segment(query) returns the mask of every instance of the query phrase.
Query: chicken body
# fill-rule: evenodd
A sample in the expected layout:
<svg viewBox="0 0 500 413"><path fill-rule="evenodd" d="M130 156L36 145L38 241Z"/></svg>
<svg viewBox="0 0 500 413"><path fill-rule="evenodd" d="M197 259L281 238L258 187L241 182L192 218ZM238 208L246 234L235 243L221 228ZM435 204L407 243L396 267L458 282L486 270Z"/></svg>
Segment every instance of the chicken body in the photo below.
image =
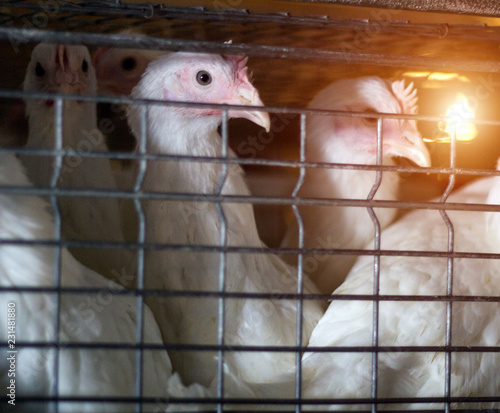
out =
<svg viewBox="0 0 500 413"><path fill-rule="evenodd" d="M62 104L61 123L62 140L61 147L70 153L62 157L62 163L57 183L58 187L74 189L86 189L103 191L102 196L72 196L59 198L63 237L68 240L99 242L124 242L121 220L121 210L119 200L108 195L105 191L118 189L108 157L85 156L90 152L107 152L104 136L97 126L95 102L65 99ZM86 47L45 44L39 44L33 51L24 82L24 90L31 92L54 92L94 96L97 89L95 73ZM79 261L98 272L127 286L134 285L136 267L133 254L126 250L115 248L72 248L71 251ZM56 119L54 100L26 99L26 111L29 118L29 135L26 147L41 149L55 149L58 130ZM53 176L56 156L23 155L21 159L27 170L29 178L38 186L49 187ZM83 156L72 151L82 151Z"/></svg>
<svg viewBox="0 0 500 413"><path fill-rule="evenodd" d="M29 243L54 240L57 234L49 206L43 199L34 196L0 193L0 239L14 242L0 244L0 286L6 289L13 287L31 289L35 291L4 291L0 296L0 304L6 314L0 321L2 342L7 343L9 332L14 334L14 351L8 355L14 357L14 376L6 374L12 365L7 357L2 357L0 364L0 383L4 389L15 379L16 397L76 397L105 398L96 402L87 401L59 402L59 412L136 412L136 404L108 400L114 398L140 396L136 391L137 372L141 372L143 397L164 398L169 395L168 387L172 369L166 350L144 350L141 365L135 349L116 349L111 346L134 346L138 341L137 321L139 313L139 303L136 297L120 294L122 287L87 268L74 259L66 249ZM17 158L10 155L0 155L0 185L31 186ZM151 311L143 306L143 339L146 344L163 345L160 333ZM15 410L22 412L54 412L54 402L24 402L16 400ZM15 328L9 330L7 311L13 309ZM15 342L43 344L32 348L18 346ZM59 285L64 290L57 294L53 292ZM153 404L143 404L145 409L155 408ZM64 288L74 288L77 292L65 292ZM83 347L71 347L79 342Z"/></svg>
<svg viewBox="0 0 500 413"><path fill-rule="evenodd" d="M263 296L252 298L250 294L295 294L302 288L304 292L315 292L313 285L306 279L298 287L297 270L287 265L278 257L270 254L231 252L223 254L209 248L264 247L258 236L251 204L223 202L219 205L203 199L204 195L250 196L241 167L230 163L226 169L219 163L174 159L148 162L143 189L163 194L190 194L194 199L179 200L159 199L144 201L147 242L154 243L207 247L206 251L190 251L162 249L147 251L145 266L146 276L145 283L148 288L185 292L202 292L208 296L183 294L161 298L151 297L148 302L158 320L165 341L198 346L232 345L237 346L292 346L301 342L297 335L297 299L274 299ZM257 92L247 79L245 59L238 57L176 53L159 59L150 64L143 78L133 92L134 98L186 101L200 103L223 103L256 106L262 105ZM210 108L184 108L150 104L145 112L147 146L149 152L181 156L185 155L210 158L224 157L234 158L234 154L225 148L216 130L222 119L222 110ZM268 381L295 365L296 353L290 352L225 351L224 360L233 370L238 378L250 381ZM182 350L170 353L175 368L188 383L196 381L207 386L217 375L216 354L208 348L204 351ZM307 343L309 335L322 313L320 305L315 301L303 300L302 343ZM244 117L268 129L269 116L259 111L230 109L227 117ZM141 111L138 104L130 108L129 121L137 139L141 139ZM218 299L219 291L241 295L236 298Z"/></svg>
<svg viewBox="0 0 500 413"><path fill-rule="evenodd" d="M362 169L339 168L338 164L377 165L377 117L331 116L323 114L308 116L306 126L306 161L333 164L332 168L308 168L299 193L299 197L323 199L366 199L372 196L377 200L397 200L400 178L397 172L382 172L382 183L378 186L376 172ZM416 92L411 85L405 88L403 80L392 82L376 77L339 80L318 93L308 106L315 109L362 112L371 115L378 113L411 114L416 112ZM304 228L304 247L317 249L362 249L374 235L374 224L366 209L357 207L304 206L299 208ZM394 165L394 157L404 157L421 166L430 166L430 157L413 120L387 118L382 120L382 165ZM304 254L304 270L316 284L322 293L329 294L340 285L356 260L356 255L330 254ZM375 212L381 227L386 227L395 219L397 211L393 208L377 208ZM281 246L297 248L299 225L294 221L285 234ZM296 262L296 256L289 257L290 262ZM370 193L376 188L375 194Z"/></svg>
<svg viewBox="0 0 500 413"><path fill-rule="evenodd" d="M410 212L381 233L381 250L440 252L443 256L381 256L380 262L378 294L383 297L399 296L398 300L382 299L378 306L378 346L394 348L390 351L377 353L377 397L382 398L407 398L446 397L447 365L446 346L457 347L449 354L450 397L492 397L499 394L500 384L497 373L500 366L500 357L496 351L487 351L500 345L500 305L496 299L500 293L500 282L497 259L460 257L447 259L450 233L453 237L455 253L496 253L500 252L498 218L499 212L447 211L453 228L451 233L438 210L421 210ZM366 299L356 300L356 296L369 296L373 294L376 276L373 257L365 256L359 258L344 282L334 293L333 301L311 335L309 347L369 347L373 345L374 302ZM372 389L372 352L306 352L303 358L303 375L308 381L303 393L305 398L370 398ZM447 202L472 204L497 203L500 197L500 180L496 178L484 178L462 188L448 198ZM403 408L421 411L426 408L443 409L443 403L420 403L378 405L383 410ZM452 403L452 407L476 409L498 407L498 403L479 401L463 404ZM331 410L368 408L360 405L341 406L328 405ZM353 295L350 301L335 300L335 295ZM415 347L415 351L397 351L404 347ZM448 296L456 297L447 307ZM434 351L434 347L442 347L443 351ZM485 349L475 351L476 347Z"/></svg>

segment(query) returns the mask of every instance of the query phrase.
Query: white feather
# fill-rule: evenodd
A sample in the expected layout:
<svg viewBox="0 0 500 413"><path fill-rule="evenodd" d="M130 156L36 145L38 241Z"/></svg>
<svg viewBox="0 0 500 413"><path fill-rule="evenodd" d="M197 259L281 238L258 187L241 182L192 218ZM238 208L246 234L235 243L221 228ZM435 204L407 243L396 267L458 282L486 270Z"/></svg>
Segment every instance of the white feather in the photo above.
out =
<svg viewBox="0 0 500 413"><path fill-rule="evenodd" d="M96 78L87 48L83 46L69 46L41 44L34 49L24 83L24 91L52 92L90 95L96 95ZM63 224L62 231L64 238L68 240L112 242L124 242L120 218L120 205L118 199L107 196L104 191L103 196L81 196L59 197L59 205ZM99 152L107 152L105 139L97 126L95 103L64 100L62 112L62 147L68 151ZM62 158L62 167L58 182L58 187L75 189L116 190L116 183L108 159L70 154ZM75 257L90 268L125 285L133 285L135 269L134 257L128 250L108 248L71 248ZM29 129L28 148L54 149L56 145L55 110L51 101L35 99L26 99L26 109L29 120ZM55 156L23 155L21 159L31 180L39 186L48 187L54 172Z"/></svg>
<svg viewBox="0 0 500 413"><path fill-rule="evenodd" d="M307 117L306 126L306 157L308 162L323 162L333 164L350 164L375 165L377 160L377 119L319 115ZM406 89L401 81L392 82L376 77L339 80L318 93L308 106L315 109L377 113L415 113L416 94L411 85ZM374 225L366 209L357 207L308 206L299 208L304 226L304 247L309 248L336 249L361 249L374 235ZM376 181L376 172L372 171L334 168L309 168L306 172L304 183L299 192L299 197L331 199L367 199ZM383 165L394 165L393 158L397 156L405 157L422 166L430 166L430 157L413 120L384 119L382 135L383 145ZM342 282L356 259L356 255L324 254L304 254L304 269L322 292L329 295ZM373 199L386 200L398 199L399 174L384 172L381 184ZM391 208L379 208L374 211L383 229L395 219L397 210ZM288 229L282 241L282 247L298 247L298 225L295 221ZM296 255L289 259L295 263Z"/></svg>
<svg viewBox="0 0 500 413"><path fill-rule="evenodd" d="M57 390L60 397L135 397L136 370L140 372L135 350L123 350L96 348L71 348L68 343L83 343L125 345L135 345L137 337L138 300L133 296L116 294L123 288L87 268L75 260L65 248L60 249L60 284L62 288L75 287L83 291L76 294L61 292L59 307L59 333L55 330L57 303L57 295L50 292L36 292L36 288L58 288L57 275L56 247L31 245L1 244L0 249L0 286L6 289L10 287L35 288L33 292L4 291L0 296L0 306L2 310L0 339L7 344L7 305L14 302L16 311L15 324L16 355L15 376L16 397L51 397L57 375ZM55 228L48 204L38 196L0 194L0 240L5 241L23 241L30 242L55 240ZM171 372L171 364L166 351L144 350L142 367L143 396L162 399L168 396L167 387ZM59 412L134 412L135 405L107 400L99 403L83 402L59 402ZM20 164L13 155L0 155L0 185L31 187ZM149 309L143 306L144 343L162 345L162 340L158 327ZM16 401L16 412L52 412L55 407L50 403ZM0 362L0 384L4 390L10 383L7 373L10 367L5 352ZM56 348L53 343L59 340L59 373L55 371ZM20 342L43 344L37 348L19 347ZM85 292L86 288L96 288L99 292ZM143 407L155 407L152 403Z"/></svg>
<svg viewBox="0 0 500 413"><path fill-rule="evenodd" d="M364 256L359 258L344 282L333 294L353 294L353 301L333 300L312 334L309 345L322 347L355 346L373 346L373 301L355 300L356 295L372 295L374 286L374 257ZM444 350L440 352L380 352L378 358L378 398L433 397L445 397L446 368ZM446 299L435 301L412 301L410 297L407 301L380 300L378 334L380 346L446 346ZM303 376L312 380L304 389L304 397L321 398L370 398L372 386L372 354L355 352L329 353L305 353L303 360ZM447 295L448 265L446 257L382 256L380 262L380 295L436 297ZM381 233L382 250L397 250L443 252L448 251L448 229L438 210L421 209L411 212ZM452 303L451 324L451 345L467 348L478 346L497 348L500 344L500 304L494 301L476 302L472 300L459 300ZM451 397L483 397L497 396L500 389L498 374L500 358L497 352L451 352ZM500 253L498 238L489 233L489 229L498 232L498 212L448 211L454 230L454 252ZM497 259L454 258L452 295L470 297L500 296L500 283ZM500 178L484 178L458 190L448 198L447 203L483 204L487 201L497 203L500 198ZM379 406L380 409L403 409L422 410L426 408L443 409L440 403L429 404L409 403ZM498 403L476 402L452 406L475 409L498 407ZM332 407L330 409L361 409L359 405ZM493 221L497 227L487 229Z"/></svg>
<svg viewBox="0 0 500 413"><path fill-rule="evenodd" d="M133 93L136 98L188 100L202 102L262 105L257 92L246 79L245 61L239 58L179 53L160 58L151 64ZM225 299L224 314L224 343L228 345L277 346L297 344L297 300L257 299ZM205 115L198 109L183 109L159 106L147 106L147 143L149 152L208 157L220 157L224 148L216 129L221 120L221 112ZM220 246L222 221L216 204L210 202L154 200L148 200L143 203L146 218L148 242L166 244ZM160 249L146 253L146 287L160 290L220 292L220 253ZM218 345L219 303L218 298L179 296L162 299L151 297L148 302L157 318L165 341L183 344ZM224 291L235 293L265 293L292 294L297 292L297 270L287 265L278 257L270 254L226 253ZM148 161L143 190L162 193L215 194L223 173L222 165L216 163L179 161ZM243 352L229 351L224 353L224 360L238 377L250 381L271 381L280 371L286 371L295 364L295 354L279 352ZM227 247L263 247L257 232L251 204L225 202L220 205L227 227ZM216 376L218 368L212 351L180 351L170 353L175 368L187 383L197 381L207 386ZM229 164L221 194L250 196L241 167ZM322 313L318 303L305 299L302 320L303 343L307 343L310 332ZM230 111L229 116L247 117L267 127L270 118L259 112L243 111L234 113ZM130 108L129 122L136 136L140 139L140 111L138 105ZM206 88L196 83L196 74L205 70L213 76L211 86ZM304 292L315 292L307 278L304 283ZM236 156L229 150L229 157Z"/></svg>
<svg viewBox="0 0 500 413"><path fill-rule="evenodd" d="M400 296L397 300L380 300L378 310L378 346L395 348L391 351L377 353L377 399L428 398L444 398L446 378L446 301L447 289L448 265L446 257L403 256L382 256L380 262L380 296ZM311 334L308 346L310 351L304 353L301 365L302 410L341 411L370 410L370 404L342 404L340 400L371 399L373 386L373 353L369 350L373 347L374 302L363 298L374 293L374 256L361 256L343 283L333 294L331 304ZM451 346L463 347L466 351L452 351L450 368L451 380L450 397L497 397L500 387L497 371L500 367L500 357L496 350L500 344L500 304L496 300L500 294L500 281L498 271L498 259L478 258L454 258L453 263L453 296L467 298L453 302L451 316ZM423 209L411 212L381 232L382 250L448 252L448 228L438 210ZM455 252L500 254L498 210L491 212L458 211L448 210L448 214L453 224ZM245 385L231 378L227 380L233 391L243 397L262 397L268 400L287 399L295 397L297 370L292 368L288 373L279 376L264 389L250 384ZM498 206L500 198L500 177L480 179L453 193L446 202L451 203L483 204L487 202ZM377 404L377 410L408 410L444 409L443 403L400 403ZM451 404L453 408L481 409L498 408L500 404L486 401ZM442 351L417 351L422 346L443 347ZM486 347L484 352L466 350L474 347ZM351 295L349 299L336 299L336 295ZM417 347L416 351L399 351L406 347ZM415 300L412 296L423 297L423 301ZM486 298L484 302L477 301L475 297Z"/></svg>

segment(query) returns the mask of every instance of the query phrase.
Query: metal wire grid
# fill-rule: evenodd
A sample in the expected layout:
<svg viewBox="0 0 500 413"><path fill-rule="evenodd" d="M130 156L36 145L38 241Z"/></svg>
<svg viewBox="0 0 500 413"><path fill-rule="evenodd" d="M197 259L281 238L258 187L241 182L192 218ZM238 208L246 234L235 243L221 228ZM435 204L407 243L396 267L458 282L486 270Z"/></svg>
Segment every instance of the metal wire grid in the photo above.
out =
<svg viewBox="0 0 500 413"><path fill-rule="evenodd" d="M145 150L145 110L143 110L143 138L139 140L139 150L136 154L124 153L115 154L75 151L76 155L83 157L95 156L137 160L141 166L134 191L119 191L77 190L57 188L57 179L62 157L69 154L62 149L62 100L67 99L79 99L130 105L133 100L122 98L76 97L47 94L31 94L2 90L0 96L4 98L52 98L56 100L57 144L53 151L37 151L22 149L2 149L1 152L32 153L55 156L57 167L50 188L24 188L2 187L1 191L7 193L49 195L55 208L59 196L106 196L133 199L139 216L139 238L136 244L65 241L60 236L60 216L56 213L56 233L54 239L33 242L0 240L0 245L11 244L52 245L59 263L60 247L130 248L137 251L139 258L138 270L139 278L136 290L113 291L113 294L129 294L137 297L138 305L137 344L53 343L18 343L30 347L53 346L56 350L63 346L69 348L104 348L137 350L137 370L142 371L142 350L168 350L219 351L221 364L225 352L238 351L290 351L296 353L299 368L297 372L296 398L289 400L265 400L266 405L295 405L297 411L309 404L371 404L374 412L379 404L409 402L442 402L448 412L452 403L482 401L500 402L500 397L478 398L454 397L450 396L450 365L452 352L498 352L500 348L451 346L451 308L454 302L466 301L483 302L500 302L499 297L454 296L451 288L453 279L453 261L458 258L487 259L500 259L500 254L463 252L455 252L453 225L445 213L450 210L489 211L499 209L489 205L449 203L445 200L454 187L456 174L479 176L497 175L496 171L472 170L455 167L455 146L452 138L450 168L426 168L425 172L446 174L450 176L449 184L441 202L408 202L373 200L382 174L388 171L421 173L422 169L414 167L397 167L381 165L381 123L383 118L414 119L424 121L441 121L442 117L393 115L378 115L378 164L374 166L314 163L305 161L305 116L324 112L270 107L268 112L300 114L300 131L301 152L299 161L227 158L225 152L221 158L200 158L187 156L157 155L147 154ZM373 347L334 347L308 348L308 351L327 352L364 352L372 354L373 374L372 398L364 400L340 400L303 401L301 397L301 380L300 355L306 348L301 345L301 306L304 299L326 300L329 296L304 296L300 286L296 294L239 294L226 292L224 288L226 273L225 255L232 252L247 253L292 253L298 255L298 276L303 277L303 254L341 254L374 256L375 283L373 295L355 296L356 300L373 301ZM297 168L301 173L292 197L246 197L224 196L219 192L212 195L148 193L140 191L147 161L155 159L221 163L223 167L223 176L218 186L220 191L229 163ZM219 341L217 346L175 345L157 346L144 344L142 338L142 318L143 298L148 295L175 296L211 296L219 299ZM297 345L289 347L232 346L224 344L224 302L228 298L275 299L296 299L298 307ZM176 201L211 202L218 206L222 227L220 245L171 245L149 244L145 243L145 223L140 200L165 199ZM294 211L300 227L299 247L295 249L236 247L227 246L225 217L220 206L226 202L289 205ZM444 352L447 356L447 372L444 397L436 398L384 400L377 397L378 373L378 354L386 352L429 352ZM415 347L397 347L379 346L377 332L379 302L384 301L407 301L447 302L447 341L445 346ZM303 227L298 209L299 205L321 205L369 208L375 228L374 250L308 249L303 248ZM198 251L214 252L220 255L219 290L213 292L144 290L143 256L146 249L165 249L191 252ZM372 209L386 207L405 209L434 209L440 211L449 231L448 252L416 251L389 251L380 249L381 236L379 223ZM382 296L378 291L379 260L381 256L445 257L448 261L448 290L445 296ZM307 168L338 168L372 170L377 172L377 179L367 200L325 199L306 199L296 197ZM102 38L111 45L124 46L126 40L91 34L70 38L67 33L38 32L33 30L23 30L29 40L45 40L45 36L51 39L76 43L83 40L97 43ZM55 326L59 323L60 293L81 294L81 289L60 287L60 268L56 268L54 288L17 288L1 289L6 292L15 291L30 293L49 292L58 296ZM218 410L229 404L261 404L264 400L228 400L224 398L224 383L219 364L218 393L217 398L205 400L201 403L218 403ZM131 403L137 403L137 411L141 411L139 401L147 401L142 395L141 375L137 374L137 393L127 400ZM227 149L227 107L223 107L225 115L222 131L223 146ZM99 401L99 398L54 398L44 400ZM332 116L365 116L357 113L332 112ZM477 124L500 126L500 121L476 121ZM335 300L352 300L351 295L336 295ZM3 36L16 33L16 29L1 29ZM235 45L228 47L240 52L245 50ZM219 51L227 46L214 44ZM266 52L254 47L253 53ZM175 400L181 404L194 400ZM174 45L167 39L163 46ZM187 46L181 42L174 47ZM100 291L88 289L89 294ZM146 40L141 46L150 45ZM135 47L138 43L134 41L131 46Z"/></svg>
<svg viewBox="0 0 500 413"><path fill-rule="evenodd" d="M33 3L29 1L12 0L0 2L0 22L3 27L0 36L14 42L26 43L32 41L57 41L76 44L123 47L126 43L129 47L170 50L181 50L241 54L270 58L282 58L393 66L445 68L453 67L457 70L475 70L485 72L499 72L498 61L489 59L495 50L500 29L494 26L476 25L414 24L407 21L385 21L381 24L371 20L349 20L337 19L327 16L296 16L285 13L251 13L246 10L229 9L211 10L200 8L177 8L156 4L135 4L111 1L65 1ZM444 42L448 39L471 39L483 41L482 48L490 41L492 46L481 58L473 54L479 49L473 46L470 55L463 59L447 56L446 47L434 56L420 56L404 53L387 53L380 50L340 50L333 40L339 39L340 35L354 32L370 32L372 43L376 43L376 35L391 34L397 35L390 38L393 42L402 36L408 39L419 36L420 41L439 39ZM112 34L124 28L135 27L154 37L138 37L130 34L121 36L100 34ZM210 29L204 32L201 39L193 35L203 25ZM298 30L311 30L299 39L291 35ZM235 44L222 45L221 41L235 37ZM461 51L464 56L467 49L461 45ZM292 40L283 43L284 36ZM425 10L424 5L419 5L420 10ZM471 6L480 10L474 2ZM379 2L387 7L391 4ZM374 18L382 16L374 13ZM236 44L238 39L245 40Z"/></svg>
<svg viewBox="0 0 500 413"><path fill-rule="evenodd" d="M1 241L1 244L38 245L54 245L56 257L60 261L60 247L132 248L139 253L139 278L137 290L113 291L113 294L128 294L137 296L139 312L142 307L144 297L148 295L175 296L210 296L219 298L219 344L214 346L188 345L183 344L159 346L144 344L142 338L142 316L138 316L137 335L137 345L119 343L109 344L79 343L20 343L19 346L38 347L92 348L137 349L138 369L142 371L142 350L181 350L204 351L217 350L220 354L220 364L224 359L224 353L234 351L296 351L299 368L301 353L307 349L301 345L301 304L304 299L324 300L330 297L322 295L312 296L304 295L300 287L296 294L238 294L225 291L226 266L225 259L227 253L293 253L299 256L298 272L299 278L303 275L302 258L305 253L369 255L374 257L375 282L373 295L361 296L356 295L354 299L373 301L374 319L373 347L329 347L307 348L308 351L327 352L371 352L373 359L373 379L372 398L364 400L344 400L340 399L305 401L301 398L301 369L297 371L296 400L237 400L225 398L223 376L219 373L217 398L205 400L201 403L220 403L220 409L226 404L258 404L297 405L297 412L303 406L318 404L373 404L374 410L379 403L414 402L445 402L448 410L452 402L491 401L500 401L500 397L484 398L450 397L449 378L450 358L453 352L498 352L500 348L451 346L451 306L455 301L500 302L498 297L461 297L452 295L453 260L457 258L479 258L500 259L500 254L454 252L453 224L446 216L446 210L488 211L499 209L489 205L455 204L445 202L454 185L454 173L465 173L488 175L497 175L491 171L466 171L455 168L453 144L450 168L426 168L426 172L450 173L450 182L441 202L412 203L395 201L373 201L384 171L401 171L423 172L420 168L383 166L381 162L382 135L381 123L384 118L418 119L425 121L443 119L406 115L378 115L378 164L374 166L309 163L305 160L304 146L306 141L305 128L306 115L325 113L327 111L309 110L298 111L301 117L301 156L298 162L234 159L227 158L225 152L221 158L202 158L183 156L147 154L145 150L145 105L143 112L143 134L137 154L120 154L77 152L82 157L96 156L105 157L117 156L139 160L141 167L134 191L114 191L107 193L90 189L83 191L57 188L57 179L62 157L68 153L62 149L61 125L63 121L61 108L63 99L84 99L106 102L106 98L85 97L77 96L71 97L49 94L26 94L30 98L56 98L56 115L58 127L56 135L58 143L53 151L44 151L39 153L55 155L59 167L49 188L24 188L2 187L1 192L23 194L50 195L55 207L58 196L113 196L133 199L139 213L139 238L137 244L114 244L94 242L64 241L60 235L60 217L56 213L56 232L54 240L26 241ZM299 308L298 315L297 346L279 348L268 346L237 346L224 344L224 302L228 298L272 299L297 299ZM149 244L145 242L145 223L140 201L147 199L162 199L201 202L214 202L218 207L222 226L220 246ZM224 214L220 205L226 202L257 203L281 203L292 206L300 226L300 238L299 247L295 249L264 249L245 247L231 247L226 244L227 231ZM377 376L378 354L382 352L445 352L448 356L446 389L445 398L406 399L386 400L377 398ZM447 342L445 346L413 347L396 347L378 346L377 327L379 302L392 301L443 301L447 303ZM298 205L323 205L365 207L369 210L376 230L373 250L307 249L303 247L303 231ZM149 249L168 249L182 251L206 251L220 254L220 289L214 292L146 290L143 286L143 253ZM379 223L373 211L374 207L418 208L435 209L441 212L449 230L449 252L413 251L385 251L380 249L381 236ZM391 255L434 257L446 257L448 261L448 294L444 296L382 296L378 292L379 261L381 256ZM219 190L214 195L149 193L140 190L146 164L148 159L167 159L183 161L221 163L225 170L218 186ZM288 166L299 168L300 176L292 198L248 197L225 196L220 193L229 163L266 165L271 166ZM366 200L323 199L298 199L297 194L307 169L312 167L360 169L377 171L377 177L370 194ZM30 293L52 292L59 296L63 293L82 293L81 289L60 287L60 267L56 268L55 288L2 288L4 292L19 291ZM29 398L29 400L92 401L103 400L98 398L56 398ZM131 402L150 401L142 396L141 375L138 375L137 394L127 400ZM227 149L227 107L223 107L226 114L222 133L224 145ZM19 149L2 149L2 152L35 153L35 150ZM367 116L358 113L332 112L332 116ZM20 92L1 91L1 97L18 97ZM133 100L115 97L114 103L131 104ZM283 108L269 108L269 112L280 113L291 111ZM352 300L352 295L336 295L336 300ZM171 400L182 403L194 402L190 399ZM96 293L100 290L87 289L87 293ZM59 325L59 299L56 324ZM500 122L492 123L500 127ZM177 104L184 107L190 104Z"/></svg>

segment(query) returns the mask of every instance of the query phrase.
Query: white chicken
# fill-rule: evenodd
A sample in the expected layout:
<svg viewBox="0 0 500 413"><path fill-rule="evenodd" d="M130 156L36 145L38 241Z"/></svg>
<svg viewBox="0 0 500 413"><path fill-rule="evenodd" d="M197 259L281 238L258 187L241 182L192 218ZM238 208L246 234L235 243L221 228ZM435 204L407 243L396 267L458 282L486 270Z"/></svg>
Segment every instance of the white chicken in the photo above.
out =
<svg viewBox="0 0 500 413"><path fill-rule="evenodd" d="M98 85L98 92L102 95L112 95L129 96L133 88L140 80L142 75L151 61L162 55L169 54L165 51L108 47L99 47L94 53L92 58L95 69ZM110 150L135 152L136 148L136 141L128 126L126 118L126 106L104 102L97 104L97 113L99 118L112 120L113 126L107 135L107 143ZM118 187L124 190L132 190L135 184L135 177L137 173L137 164L133 161L114 161L114 171ZM124 229L126 238L131 239L136 236L136 222L127 224ZM123 202L123 209L130 220L133 215L134 206ZM144 36L144 34L135 30L124 30L118 34L125 35Z"/></svg>
<svg viewBox="0 0 500 413"><path fill-rule="evenodd" d="M105 190L116 190L116 184L108 158L82 156L70 151L94 152L107 152L105 139L97 126L95 102L72 100L64 100L62 111L62 147L70 153L63 157L61 171L58 182L59 187L75 189L91 189L104 191L102 196L81 196L59 197L59 205L63 224L62 232L65 239L70 240L109 242L124 242L120 216L120 201L106 194ZM24 90L30 92L54 92L95 96L97 86L95 73L87 47L49 44L39 44L33 51L24 82ZM128 250L116 248L71 248L72 252L78 260L106 277L114 279L125 285L133 285L135 268L134 257ZM54 100L26 99L26 111L29 118L29 135L26 147L33 149L53 149L57 146ZM30 179L37 185L47 187L51 182L56 157L52 156L31 155L25 154L21 158Z"/></svg>
<svg viewBox="0 0 500 413"><path fill-rule="evenodd" d="M462 402L449 401L451 408L475 411L500 407L498 400L500 357L497 350L500 345L500 276L498 272L498 257L487 255L500 253L500 176L478 180L458 190L445 201L465 210L450 210L446 212L453 228L452 232L437 209L422 209L411 212L381 232L382 251L378 273L372 256L361 256L355 264L343 284L333 292L331 304L313 331L301 362L301 408L305 411L364 411L370 409L374 393L377 399L391 401L377 404L377 411L394 410L426 411L430 409L443 410L446 399L470 399ZM246 398L261 398L260 408L274 409L279 399L295 399L297 369L276 377L273 383L265 386L242 382L227 368L226 387L231 394ZM486 212L474 211L473 204L494 204L497 210ZM454 248L450 250L449 234L452 234ZM384 250L392 253L384 256ZM437 199L436 204L445 205Z"/></svg>
<svg viewBox="0 0 500 413"><path fill-rule="evenodd" d="M377 117L359 117L316 115L307 117L306 130L306 159L310 162L321 162L333 164L352 164L375 165L377 161ZM411 84L405 88L404 81L390 81L376 77L364 77L353 79L343 79L335 82L317 94L307 107L318 109L372 113L416 114L416 92ZM374 235L374 225L366 209L357 207L303 206L299 208L304 227L304 247L316 249L361 249ZM303 198L344 199L367 199L376 181L376 172L359 169L332 168L308 168L298 195ZM394 157L404 157L421 166L430 166L430 156L413 120L393 119L383 119L382 138L383 142L382 161L383 165L394 165ZM330 254L304 254L304 269L323 294L330 294L343 281L356 259L356 255ZM397 200L400 177L398 173L383 171L382 182L376 192L374 199L387 200ZM281 246L296 248L298 244L298 224L294 221L285 234ZM395 219L397 211L392 208L379 208L374 211L383 229ZM296 262L296 256L286 258L291 262Z"/></svg>
<svg viewBox="0 0 500 413"><path fill-rule="evenodd" d="M135 296L121 294L123 288L80 264L65 248L37 243L55 240L57 236L55 225L47 202L37 196L12 194L2 189L0 194L0 285L3 291L0 295L0 306L3 312L0 322L2 343L11 344L0 360L0 384L4 390L14 382L14 410L21 412L54 412L54 403L16 400L22 397L58 397L98 398L94 401L59 402L59 412L136 412L136 403L125 403L119 399L139 397L136 391L137 372L142 371L142 396L152 399L204 393L199 386L184 389L176 375L171 377L172 368L167 352L162 349L143 349L141 366L134 346L138 343L137 326L139 303ZM31 186L19 161L12 155L1 154L0 159L0 187L27 187ZM150 309L143 305L143 339L145 344L162 345L161 335ZM155 401L142 405L146 410L156 408ZM73 288L73 293L64 290ZM125 346L118 349L112 346Z"/></svg>
<svg viewBox="0 0 500 413"><path fill-rule="evenodd" d="M381 255L378 288L375 288L376 274L373 257L367 256L360 257L341 286L334 292L332 302L312 334L309 343L312 352L305 353L302 361L303 377L308 381L303 390L304 398L327 399L370 399L373 386L373 353L358 350L374 345L374 307L378 312L377 345L391 349L379 352L376 362L377 398L415 398L414 402L380 405L379 409L409 408L413 410L442 409L443 403L419 403L417 398L476 397L497 397L500 390L500 356L496 350L500 344L500 275L498 271L498 258L471 256L452 257L456 253L499 253L500 211L488 212L451 210L446 211L454 231L450 231L439 211L431 209L421 209L409 213L381 233L382 250L410 251L417 255ZM448 199L446 203L482 204L486 202L498 204L500 197L500 177L481 179L455 192ZM468 403L452 403L451 407L474 409L500 407L500 402L472 401ZM330 409L361 409L359 405L342 406L326 403ZM371 299L374 289L381 298L377 307ZM353 351L334 352L340 347L355 347ZM349 300L336 299L336 295L351 295ZM321 347L325 352L313 352L312 347ZM400 351L405 347L415 348L414 351ZM449 395L445 390L449 379ZM449 244L449 233L454 243Z"/></svg>
<svg viewBox="0 0 500 413"><path fill-rule="evenodd" d="M100 92L104 94L112 94L128 96L136 85L140 80L149 63L162 55L168 54L170 52L157 50L104 47L99 47L93 55L93 63L98 81L98 87ZM128 35L143 36L143 34L127 30L119 33L123 35Z"/></svg>
<svg viewBox="0 0 500 413"><path fill-rule="evenodd" d="M241 167L236 164L227 164L227 174L222 164L205 159L223 157L227 149L228 158L234 158L234 153L225 147L217 130L223 116L222 109L168 106L164 104L148 105L142 113L140 104L130 106L129 123L137 139L141 139L141 113L145 114L148 153L203 157L198 160L169 159L148 161L143 187L143 192L160 194L160 198L143 200L147 242L154 244L192 246L196 250L170 249L161 246L146 252L145 267L145 286L150 289L174 291L181 294L162 297L151 296L147 301L156 317L165 341L195 347L169 353L175 368L187 383L198 382L207 386L218 374L213 345L222 344L233 346L293 346L299 343L297 319L301 321L302 343L307 343L309 335L322 313L319 302L305 299L298 317L298 299L267 298L264 294L294 294L302 290L297 284L297 270L287 265L277 256L265 253L233 252L221 253L210 248L224 245L228 248L244 247L263 248L257 232L252 206L246 203L222 202L218 205L202 198L206 195L249 196ZM153 61L132 93L134 98L205 103L262 106L258 93L247 78L246 57L175 53ZM237 377L245 380L266 382L274 379L279 372L286 371L295 365L295 352L243 351L224 351L224 362L233 369ZM227 116L245 118L269 129L268 114L251 108L247 110L228 108ZM303 279L303 293L316 292L311 282ZM218 292L237 293L237 298L226 297L222 305ZM170 194L186 194L193 199L164 199ZM209 296L196 296L197 291ZM196 346L210 346L197 350ZM253 298L249 294L261 294ZM209 249L200 251L196 247Z"/></svg>

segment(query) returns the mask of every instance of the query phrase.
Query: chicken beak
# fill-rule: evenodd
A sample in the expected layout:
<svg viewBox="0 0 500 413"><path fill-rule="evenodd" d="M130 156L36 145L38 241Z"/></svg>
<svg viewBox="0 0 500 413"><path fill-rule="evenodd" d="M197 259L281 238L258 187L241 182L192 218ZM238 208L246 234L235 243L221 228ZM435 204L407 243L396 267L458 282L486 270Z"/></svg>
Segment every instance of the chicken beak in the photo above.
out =
<svg viewBox="0 0 500 413"><path fill-rule="evenodd" d="M422 139L418 133L405 133L399 141L390 141L387 146L386 153L409 159L417 165L421 167L431 167L431 161L429 152Z"/></svg>
<svg viewBox="0 0 500 413"><path fill-rule="evenodd" d="M56 58L56 65L60 70L64 72L65 71L69 68L69 61L67 53L67 50L65 45L60 45L57 47Z"/></svg>
<svg viewBox="0 0 500 413"><path fill-rule="evenodd" d="M270 129L270 118L268 113L266 112L254 110L244 110L232 109L228 111L228 116L231 118L245 118L264 128L268 133ZM264 105L260 98L256 89L251 86L247 88L241 89L237 97L228 102L228 104L249 106L264 107Z"/></svg>
<svg viewBox="0 0 500 413"><path fill-rule="evenodd" d="M82 92L82 86L78 74L71 69L67 46L63 45L57 46L55 61L56 67L53 82L54 91L71 94L77 94Z"/></svg>

